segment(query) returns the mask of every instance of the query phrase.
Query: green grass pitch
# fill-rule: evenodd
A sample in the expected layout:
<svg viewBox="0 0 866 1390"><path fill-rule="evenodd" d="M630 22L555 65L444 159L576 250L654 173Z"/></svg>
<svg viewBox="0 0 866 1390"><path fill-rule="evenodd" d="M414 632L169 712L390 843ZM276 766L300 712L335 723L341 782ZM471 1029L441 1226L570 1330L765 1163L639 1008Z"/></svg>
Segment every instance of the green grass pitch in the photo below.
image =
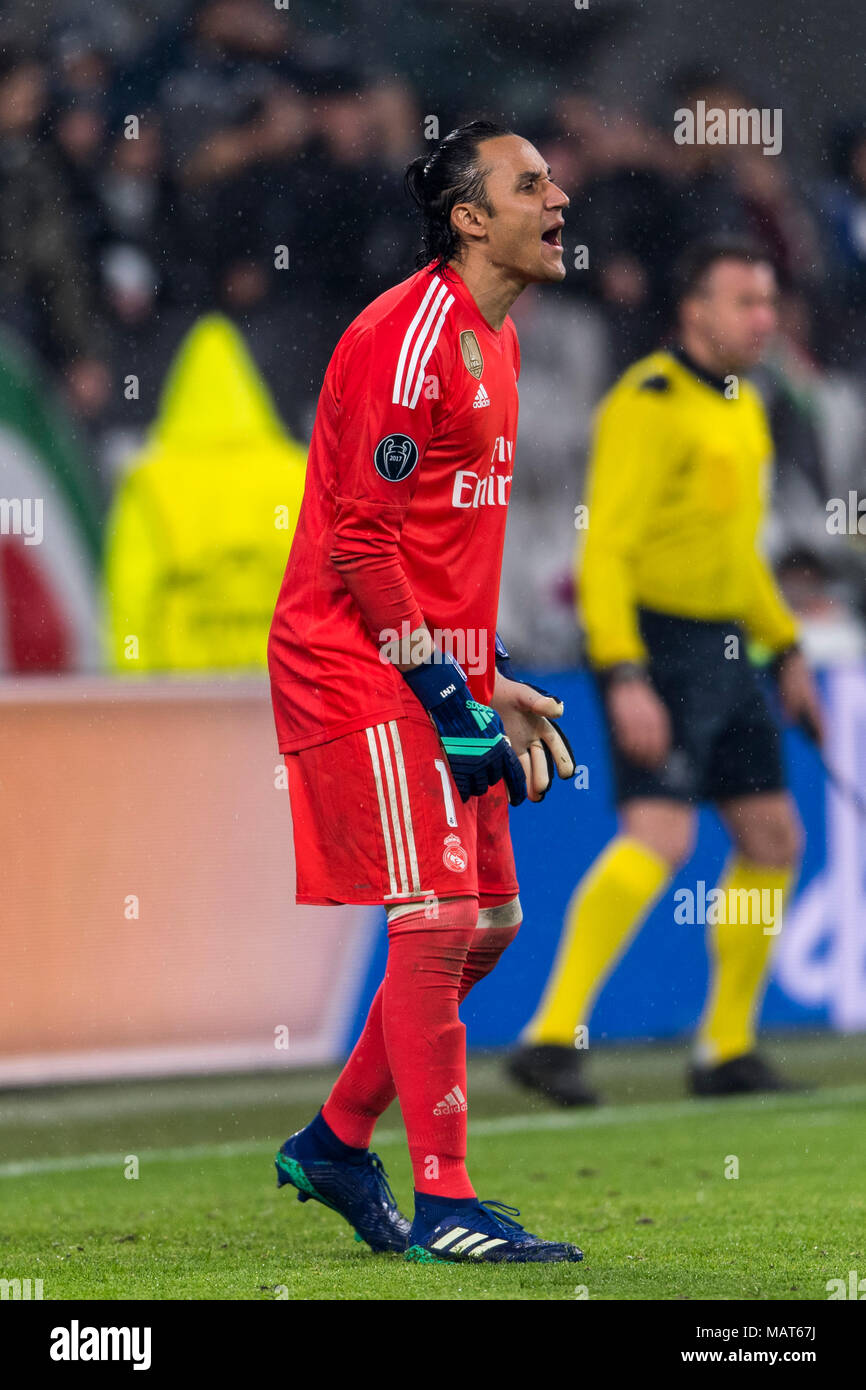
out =
<svg viewBox="0 0 866 1390"><path fill-rule="evenodd" d="M518 1205L527 1228L547 1237L575 1240L586 1253L581 1264L552 1266L412 1265L395 1256L373 1256L336 1214L276 1187L272 1156L286 1135L310 1118L329 1085L331 1072L125 1083L0 1096L0 1278L41 1278L47 1299L379 1299L826 1300L828 1279L866 1276L866 1208L862 1164L866 1141L866 1037L800 1036L774 1040L767 1054L814 1088L802 1094L703 1102L685 1098L685 1049L660 1045L596 1048L592 1075L610 1102L594 1111L564 1111L534 1100L505 1082L498 1057L478 1055L470 1063L470 1170L480 1196ZM411 1176L397 1107L384 1118L376 1142L402 1207L411 1216ZM132 1155L138 1159L138 1178L124 1176Z"/></svg>

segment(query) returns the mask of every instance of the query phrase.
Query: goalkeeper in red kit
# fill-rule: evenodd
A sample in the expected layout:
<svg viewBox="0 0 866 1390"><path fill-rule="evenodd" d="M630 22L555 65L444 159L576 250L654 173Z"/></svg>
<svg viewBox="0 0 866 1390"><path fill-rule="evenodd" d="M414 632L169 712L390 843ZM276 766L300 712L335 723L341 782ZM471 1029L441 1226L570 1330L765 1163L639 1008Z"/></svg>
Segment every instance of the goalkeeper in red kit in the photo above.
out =
<svg viewBox="0 0 866 1390"><path fill-rule="evenodd" d="M354 320L337 345L324 379L311 443L303 503L269 637L269 666L279 746L287 766L300 904L384 904L389 938L387 969L358 1042L318 1115L284 1144L277 1157L278 1180L341 1213L373 1250L403 1251L410 1260L538 1261L580 1260L576 1245L541 1240L518 1225L516 1209L477 1197L467 1172L466 1049L458 1003L494 966L519 929L521 910L508 822L508 803L542 799L555 771L568 778L575 764L556 721L563 707L554 697L516 679L495 630L502 554L517 431L519 347L508 309L526 285L563 280L562 214L569 202L535 147L509 130L479 120L455 130L409 167L405 181L425 220L425 249L418 272L379 297ZM371 1143L375 1123L396 1096L400 1100L414 1175L414 1221L402 1216Z"/></svg>

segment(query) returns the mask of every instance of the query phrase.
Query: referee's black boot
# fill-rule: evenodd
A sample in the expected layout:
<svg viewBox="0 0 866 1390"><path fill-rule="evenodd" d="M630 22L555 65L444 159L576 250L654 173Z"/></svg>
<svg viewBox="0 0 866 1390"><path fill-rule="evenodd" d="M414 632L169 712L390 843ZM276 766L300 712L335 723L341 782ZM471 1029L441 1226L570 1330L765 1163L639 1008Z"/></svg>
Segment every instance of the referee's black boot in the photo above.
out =
<svg viewBox="0 0 866 1390"><path fill-rule="evenodd" d="M506 1058L506 1070L511 1079L528 1089L533 1090L563 1106L593 1105L598 1103L600 1097L586 1085L583 1075L585 1052L568 1046L522 1044Z"/></svg>
<svg viewBox="0 0 866 1390"><path fill-rule="evenodd" d="M806 1089L801 1083L789 1081L782 1077L755 1051L712 1066L692 1065L689 1070L689 1087L693 1095L699 1097L717 1097L762 1092L794 1092Z"/></svg>

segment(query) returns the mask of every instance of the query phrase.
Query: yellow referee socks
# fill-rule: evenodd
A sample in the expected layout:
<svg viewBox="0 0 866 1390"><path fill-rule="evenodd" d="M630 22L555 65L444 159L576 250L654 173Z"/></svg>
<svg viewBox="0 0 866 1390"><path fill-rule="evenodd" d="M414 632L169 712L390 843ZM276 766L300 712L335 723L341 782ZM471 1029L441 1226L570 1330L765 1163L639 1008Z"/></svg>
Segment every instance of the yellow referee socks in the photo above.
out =
<svg viewBox="0 0 866 1390"><path fill-rule="evenodd" d="M623 835L615 837L584 875L570 901L557 954L547 985L534 1017L522 1032L522 1041L529 1044L574 1046L576 1025L586 1025L597 996L620 956L670 878L671 868L663 858L637 840Z"/></svg>
<svg viewBox="0 0 866 1390"><path fill-rule="evenodd" d="M781 927L783 907L794 877L793 869L757 865L734 854L718 886L725 894L707 931L707 947L710 960L710 985L698 1036L697 1056L702 1065L717 1065L755 1049L755 1024L773 944Z"/></svg>

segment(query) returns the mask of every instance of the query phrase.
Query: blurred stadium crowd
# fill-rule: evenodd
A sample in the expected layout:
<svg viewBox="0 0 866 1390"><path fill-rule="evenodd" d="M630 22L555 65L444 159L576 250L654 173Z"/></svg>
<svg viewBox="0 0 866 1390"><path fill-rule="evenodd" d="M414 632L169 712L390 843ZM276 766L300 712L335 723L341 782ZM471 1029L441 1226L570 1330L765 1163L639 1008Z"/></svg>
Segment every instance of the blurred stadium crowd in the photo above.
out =
<svg viewBox="0 0 866 1390"><path fill-rule="evenodd" d="M525 293L513 310L522 345L520 472L509 525L501 624L517 657L565 666L579 657L571 578L574 506L580 501L592 407L626 363L662 342L668 330L668 280L673 259L689 240L708 231L746 230L763 241L778 267L782 289L780 336L758 380L770 410L778 454L771 548L793 603L806 618L815 654L832 661L864 653L863 538L827 536L825 502L863 484L866 426L866 119L841 112L821 158L806 176L756 147L673 144L673 110L701 98L723 108L762 104L729 74L696 69L671 71L657 111L598 101L581 81L551 83L547 108L521 101L520 64L515 65L512 110L465 102L465 87L431 96L417 60L375 64L329 27L327 6L315 25L266 0L210 0L139 7L108 0L99 6L70 4L47 25L13 5L5 24L0 71L0 319L5 330L21 337L55 377L106 503L155 415L162 381L185 333L202 314L217 308L241 329L290 433L307 441L324 368L341 330L372 297L412 271L417 242L415 218L402 189L402 171L430 133L480 115L511 121L539 146L572 199L566 232L568 278L560 289ZM130 372L140 379L138 398L129 399L122 386ZM587 247L587 268L574 268L577 247ZM288 267L277 268L276 248L287 248Z"/></svg>

